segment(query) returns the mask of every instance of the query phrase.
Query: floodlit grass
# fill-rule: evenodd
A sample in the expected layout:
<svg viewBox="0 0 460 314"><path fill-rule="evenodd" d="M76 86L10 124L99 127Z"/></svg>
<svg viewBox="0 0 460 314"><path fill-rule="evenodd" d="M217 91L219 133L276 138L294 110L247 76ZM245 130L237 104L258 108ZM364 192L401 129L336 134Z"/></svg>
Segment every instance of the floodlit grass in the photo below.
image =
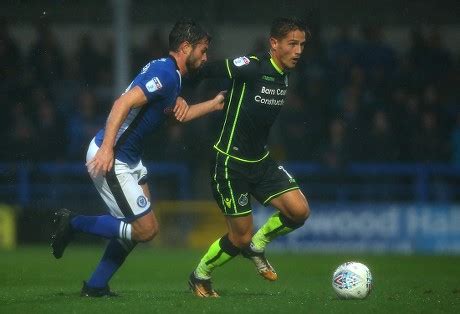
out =
<svg viewBox="0 0 460 314"><path fill-rule="evenodd" d="M249 261L239 257L215 271L213 280L215 289L222 295L220 299L198 299L188 291L187 278L203 252L177 249L172 250L143 247L137 248L127 260L124 266L111 281L112 290L119 293L121 297L96 299L79 297L79 291L83 280L88 278L102 253L103 247L82 247L70 246L61 260L54 260L48 247L21 247L13 251L0 251L0 313L190 313L460 313L460 257L442 256L330 255L282 253L268 253L269 258L279 274L278 282L266 282L258 276ZM336 266L348 260L360 261L369 266L374 278L374 290L368 298L360 301L350 300L337 300L331 286L331 275Z"/></svg>

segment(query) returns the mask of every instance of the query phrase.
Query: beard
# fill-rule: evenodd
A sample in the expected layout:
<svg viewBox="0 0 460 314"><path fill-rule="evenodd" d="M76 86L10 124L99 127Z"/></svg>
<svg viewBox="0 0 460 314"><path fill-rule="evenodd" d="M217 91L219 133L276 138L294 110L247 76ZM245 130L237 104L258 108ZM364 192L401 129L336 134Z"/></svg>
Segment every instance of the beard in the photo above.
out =
<svg viewBox="0 0 460 314"><path fill-rule="evenodd" d="M187 69L187 72L191 75L197 72L198 72L199 68L201 68L201 65L197 65L198 61L197 58L196 58L191 54L186 60L185 64Z"/></svg>

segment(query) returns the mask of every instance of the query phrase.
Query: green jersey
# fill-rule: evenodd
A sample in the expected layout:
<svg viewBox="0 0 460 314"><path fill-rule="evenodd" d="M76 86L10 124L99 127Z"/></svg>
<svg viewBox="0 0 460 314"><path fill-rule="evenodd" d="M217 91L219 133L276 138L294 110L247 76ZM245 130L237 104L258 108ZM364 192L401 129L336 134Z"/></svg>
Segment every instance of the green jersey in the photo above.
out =
<svg viewBox="0 0 460 314"><path fill-rule="evenodd" d="M275 63L272 57L268 54L263 56L243 56L232 60L228 58L219 64L210 65L208 72L209 76L214 76L218 73L231 79L231 88L227 93L224 110L225 114L220 133L214 145L215 149L223 154L238 160L248 162L257 162L268 156L267 143L269 132L285 102L288 83L288 73L283 72Z"/></svg>

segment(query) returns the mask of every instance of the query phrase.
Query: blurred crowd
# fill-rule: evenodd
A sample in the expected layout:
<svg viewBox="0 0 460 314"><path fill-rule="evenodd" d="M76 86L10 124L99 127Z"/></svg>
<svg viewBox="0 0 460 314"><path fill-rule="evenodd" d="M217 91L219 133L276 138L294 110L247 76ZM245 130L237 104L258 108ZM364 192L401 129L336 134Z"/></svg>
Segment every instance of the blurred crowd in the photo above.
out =
<svg viewBox="0 0 460 314"><path fill-rule="evenodd" d="M460 100L459 96L460 56L451 54L444 46L442 33L437 27L414 29L406 35L411 47L400 54L385 41L383 28L374 24L359 27L357 34L347 27L341 27L336 37L326 45L322 40L319 29L313 29L313 39L306 47L302 60L292 75L287 103L273 132L272 151L279 159L320 162L333 167L339 167L350 162L442 162L460 164ZM109 40L103 49L97 49L90 33L83 33L78 40L78 48L70 54L65 53L55 34L55 28L45 22L37 25L35 39L25 53L21 51L6 22L0 22L0 103L4 111L0 118L0 133L3 139L0 150L0 161L32 160L37 161L82 161L90 140L104 123L113 101L114 68L113 63L113 43ZM218 115L195 122L185 127L172 123L158 135L151 137L152 144L147 145L146 159L200 163L203 149L210 148L214 134L218 133ZM150 60L167 55L167 41L157 29L149 34L143 45L132 49L132 77ZM191 85L183 91L192 100L206 98L211 94L209 90ZM265 50L266 46L255 39L254 52ZM231 56L210 56L214 58Z"/></svg>

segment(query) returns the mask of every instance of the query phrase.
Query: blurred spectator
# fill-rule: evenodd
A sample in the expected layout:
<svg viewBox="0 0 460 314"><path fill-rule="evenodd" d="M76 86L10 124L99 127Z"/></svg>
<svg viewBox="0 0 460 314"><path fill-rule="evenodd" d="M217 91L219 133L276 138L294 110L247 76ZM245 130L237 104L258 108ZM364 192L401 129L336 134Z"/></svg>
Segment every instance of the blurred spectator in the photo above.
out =
<svg viewBox="0 0 460 314"><path fill-rule="evenodd" d="M357 63L362 66L366 74L367 83L376 94L383 95L385 94L387 85L392 77L397 65L396 55L392 48L384 41L382 29L380 25L364 25L361 29L363 40L359 50Z"/></svg>
<svg viewBox="0 0 460 314"><path fill-rule="evenodd" d="M133 69L133 74L137 74L149 61L167 56L169 48L167 42L163 38L159 29L155 29L148 34L147 38L143 41L144 45L139 49L135 50L134 56Z"/></svg>
<svg viewBox="0 0 460 314"><path fill-rule="evenodd" d="M424 66L425 66L428 72L428 77L431 77L431 82L436 83L440 83L445 80L449 71L452 69L452 59L449 52L443 47L442 43L441 34L438 27L434 27L429 30L427 37L427 43L426 58Z"/></svg>
<svg viewBox="0 0 460 314"><path fill-rule="evenodd" d="M112 37L106 40L104 47L102 51L99 65L97 69L94 74L96 79L95 84L94 92L97 99L107 108L111 107L114 96L113 83L114 85L114 61L113 57L114 53L114 42ZM115 93L118 95L125 91L116 91Z"/></svg>
<svg viewBox="0 0 460 314"><path fill-rule="evenodd" d="M393 162L397 160L397 153L394 134L390 126L387 113L383 111L378 111L373 114L372 125L369 134L366 139L364 160L374 162Z"/></svg>
<svg viewBox="0 0 460 314"><path fill-rule="evenodd" d="M83 33L80 37L79 42L75 56L75 60L78 62L79 76L80 80L84 86L94 86L96 81L96 77L95 73L99 72L101 57L95 47L92 40L91 35L87 33Z"/></svg>
<svg viewBox="0 0 460 314"><path fill-rule="evenodd" d="M460 112L458 112L456 118L456 122L454 127L452 131L451 137L452 157L452 161L454 165L459 166L460 166Z"/></svg>
<svg viewBox="0 0 460 314"><path fill-rule="evenodd" d="M320 32L319 28L312 31L313 35L305 46L305 48L295 71L294 72L300 76L300 80L304 84L303 86L307 85L310 81L315 80L325 80L329 78L329 68L326 50L321 39Z"/></svg>
<svg viewBox="0 0 460 314"><path fill-rule="evenodd" d="M328 61L331 67L331 79L337 88L345 85L349 77L350 71L357 58L358 49L358 45L356 41L352 39L350 25L345 25L339 28L337 37L331 44L328 49Z"/></svg>
<svg viewBox="0 0 460 314"><path fill-rule="evenodd" d="M420 109L420 97L414 93L410 93L405 99L404 108L401 113L400 120L399 134L400 148L401 159L405 161L418 161L417 156L413 154L413 143L415 136L419 133Z"/></svg>
<svg viewBox="0 0 460 314"><path fill-rule="evenodd" d="M350 158L349 147L349 143L347 137L344 120L338 119L333 119L329 125L329 135L327 141L320 149L320 154L319 152L320 159L324 164L331 168L339 170L349 162Z"/></svg>
<svg viewBox="0 0 460 314"><path fill-rule="evenodd" d="M254 44L250 52L252 54L258 55L267 53L269 50L267 38L265 36L261 36L257 38L256 38L254 42Z"/></svg>
<svg viewBox="0 0 460 314"><path fill-rule="evenodd" d="M8 24L6 19L0 19L0 96L0 103L7 103L6 96L7 94L10 101L12 97L18 97L20 93L19 87L21 86L22 68L22 57L15 40L10 36Z"/></svg>
<svg viewBox="0 0 460 314"><path fill-rule="evenodd" d="M10 35L7 21L4 19L0 19L0 103L6 112L9 112L10 108L20 96L21 92L20 88L21 84L22 66L21 55L16 43ZM8 114L2 114L0 117L0 135L8 132Z"/></svg>
<svg viewBox="0 0 460 314"><path fill-rule="evenodd" d="M420 124L420 129L413 138L412 149L412 160L417 161L438 162L445 161L447 148L440 133L438 122L438 118L434 112L425 112L421 115Z"/></svg>
<svg viewBox="0 0 460 314"><path fill-rule="evenodd" d="M19 101L12 106L9 113L9 130L6 137L5 147L1 149L4 160L10 161L31 160L35 159L37 157L36 146L37 134L33 124L30 111L22 101Z"/></svg>
<svg viewBox="0 0 460 314"><path fill-rule="evenodd" d="M94 95L90 90L86 89L80 93L76 110L70 118L67 126L67 130L69 141L67 147L67 154L68 158L78 160L82 159L91 140L102 127L104 127L104 117L98 114L96 100Z"/></svg>
<svg viewBox="0 0 460 314"><path fill-rule="evenodd" d="M43 161L50 161L61 160L64 156L66 145L65 121L58 114L56 107L47 94L43 89L36 89L33 93L33 99L36 110L36 118L37 124L36 133L37 137L34 144L38 160Z"/></svg>
<svg viewBox="0 0 460 314"><path fill-rule="evenodd" d="M79 92L81 89L81 85L85 84L85 82L79 79L79 65L78 61L74 58L70 58L66 64L62 79L53 83L53 88L51 89L51 93L55 104L58 111L64 118L68 119L73 113L77 105L78 98Z"/></svg>
<svg viewBox="0 0 460 314"><path fill-rule="evenodd" d="M36 29L38 37L31 47L28 56L28 66L27 73L31 74L30 81L31 84L38 84L47 88L50 88L53 82L62 78L64 69L64 59L62 50L48 22L46 21L40 21L37 25Z"/></svg>
<svg viewBox="0 0 460 314"><path fill-rule="evenodd" d="M296 161L308 159L311 156L313 147L312 143L315 139L314 128L313 126L314 122L307 116L307 106L315 107L319 104L304 104L299 96L289 93L288 101L289 105L285 106L284 110L280 116L279 127L281 136L280 143L278 144L284 146L284 154L280 152L278 157L281 159L286 159L290 161ZM274 148L276 151L276 145Z"/></svg>

